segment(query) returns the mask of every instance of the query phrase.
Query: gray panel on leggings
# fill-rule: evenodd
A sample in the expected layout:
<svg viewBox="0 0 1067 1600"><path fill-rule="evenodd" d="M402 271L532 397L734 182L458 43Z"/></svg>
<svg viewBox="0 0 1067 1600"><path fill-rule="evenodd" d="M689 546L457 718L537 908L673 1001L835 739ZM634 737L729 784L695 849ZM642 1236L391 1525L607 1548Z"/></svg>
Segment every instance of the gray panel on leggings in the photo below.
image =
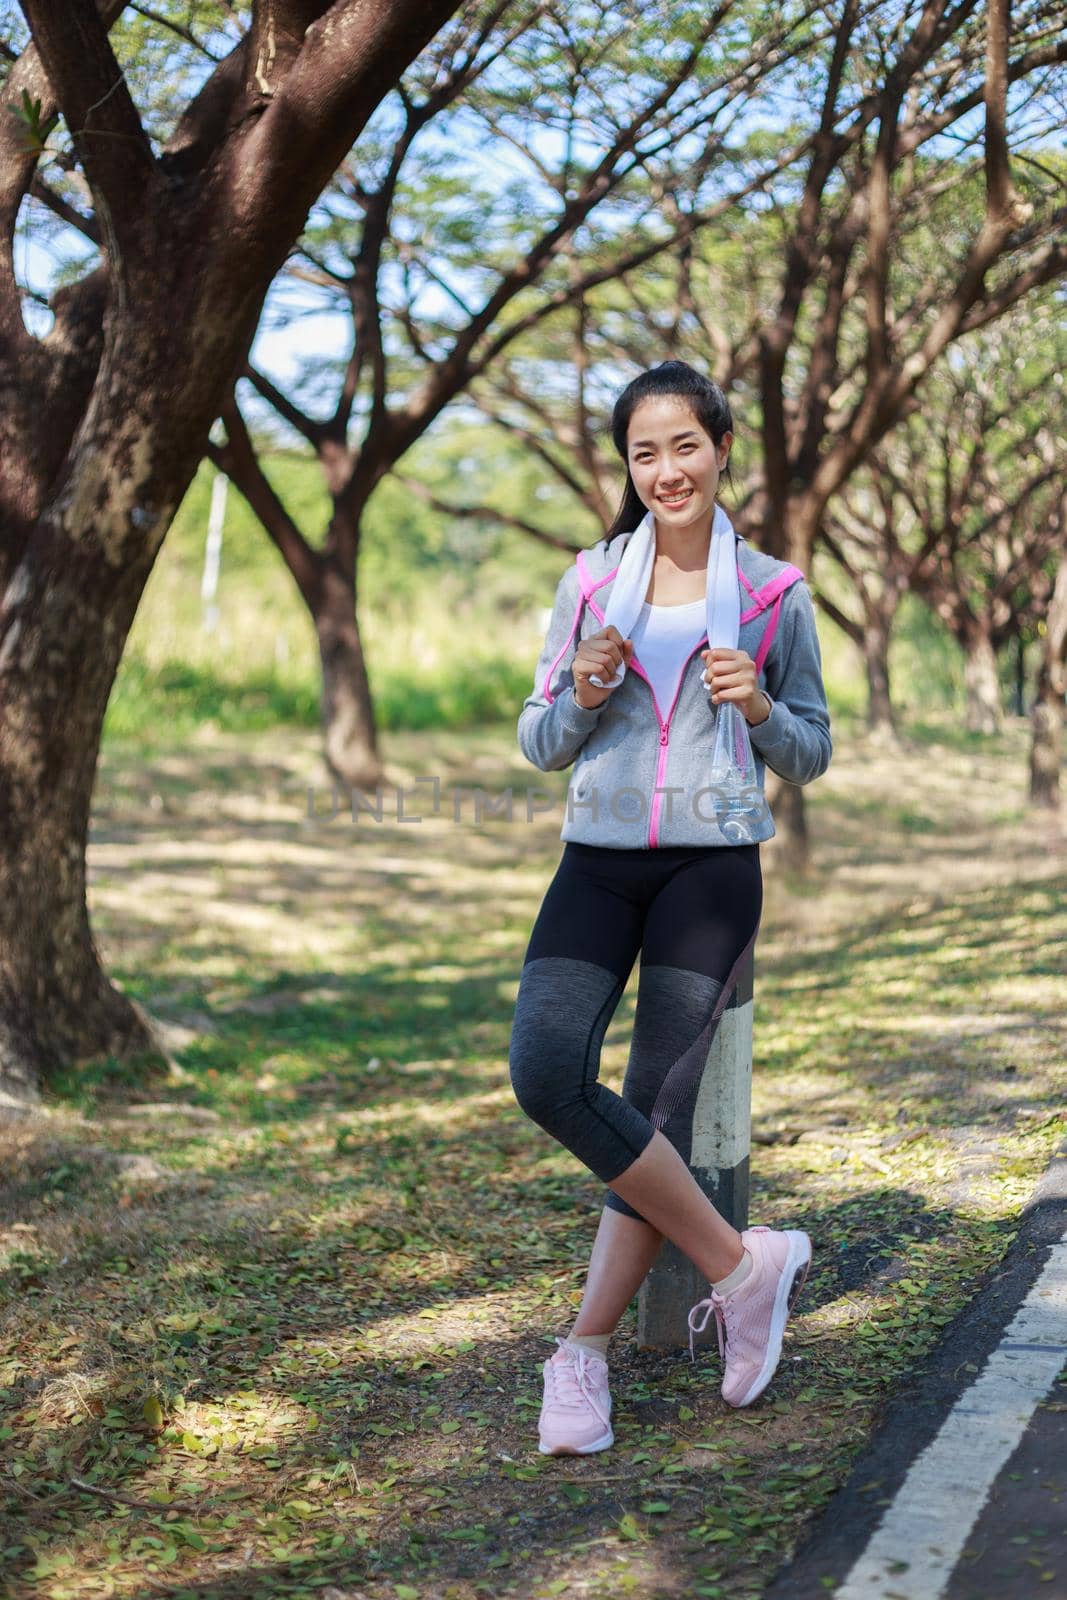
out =
<svg viewBox="0 0 1067 1600"><path fill-rule="evenodd" d="M640 967L636 1013L629 1058L623 1088L623 1098L649 1117L667 1074L705 1029L724 987L723 981L694 971L661 964ZM670 1116L661 1130L689 1165L691 1153L692 1119L699 1082L687 1102ZM641 1214L614 1193L607 1200L611 1208L637 1218Z"/></svg>
<svg viewBox="0 0 1067 1600"><path fill-rule="evenodd" d="M670 965L657 964L640 967L636 1010L630 1051L623 1089L623 1096L649 1116L667 1073L705 1028L724 986L722 980ZM683 1108L683 1117L691 1117L693 1106ZM670 1137L670 1122L662 1130Z"/></svg>
<svg viewBox="0 0 1067 1600"><path fill-rule="evenodd" d="M509 1064L513 1088L524 1111L576 1155L603 1182L620 1175L643 1151L653 1134L646 1116L597 1080L603 1039L624 990L616 973L597 964L569 957L545 956L527 962L522 969L509 1046Z"/></svg>

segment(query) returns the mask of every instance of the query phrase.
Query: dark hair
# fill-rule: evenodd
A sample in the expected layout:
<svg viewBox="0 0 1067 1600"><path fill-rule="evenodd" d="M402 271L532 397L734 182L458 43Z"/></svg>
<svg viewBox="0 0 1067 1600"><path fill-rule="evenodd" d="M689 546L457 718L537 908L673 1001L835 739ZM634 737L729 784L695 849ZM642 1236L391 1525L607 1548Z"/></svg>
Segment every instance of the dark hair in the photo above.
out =
<svg viewBox="0 0 1067 1600"><path fill-rule="evenodd" d="M613 409L611 427L613 442L623 462L627 463L627 438L632 414L641 401L653 396L670 396L679 398L687 404L705 431L718 447L726 431L733 432L733 420L729 404L721 387L683 360L669 360L645 371L629 383L619 396ZM634 530L648 511L636 490L627 464L625 490L620 507L605 536L608 543L621 532ZM725 469L729 477L729 460Z"/></svg>

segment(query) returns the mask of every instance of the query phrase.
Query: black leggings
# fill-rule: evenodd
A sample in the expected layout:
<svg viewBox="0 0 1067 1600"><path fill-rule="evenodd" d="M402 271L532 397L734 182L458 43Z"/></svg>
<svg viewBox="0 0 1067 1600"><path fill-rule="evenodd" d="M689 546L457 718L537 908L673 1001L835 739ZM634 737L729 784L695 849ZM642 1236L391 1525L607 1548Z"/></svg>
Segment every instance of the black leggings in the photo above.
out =
<svg viewBox="0 0 1067 1600"><path fill-rule="evenodd" d="M529 939L517 996L509 1050L510 1079L521 1108L606 1184L621 1175L641 1153L659 1127L688 1163L696 1092L718 1021L735 988L738 972L754 945L762 911L762 878L758 845L608 849L568 840ZM640 950L641 960L634 1026L622 1097L597 1081L602 1043ZM638 1219L640 1214L609 1189L606 1205Z"/></svg>

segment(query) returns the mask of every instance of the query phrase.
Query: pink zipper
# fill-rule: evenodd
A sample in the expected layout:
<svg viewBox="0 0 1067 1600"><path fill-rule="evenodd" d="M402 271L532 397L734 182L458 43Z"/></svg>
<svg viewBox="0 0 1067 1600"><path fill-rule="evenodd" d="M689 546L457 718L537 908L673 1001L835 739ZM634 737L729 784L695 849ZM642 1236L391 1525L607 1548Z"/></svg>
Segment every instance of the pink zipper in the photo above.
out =
<svg viewBox="0 0 1067 1600"><path fill-rule="evenodd" d="M637 671L638 675L648 684L659 729L659 747L655 783L649 819L648 844L651 849L657 846L659 837L658 822L663 796L661 791L668 758L670 722L681 691L687 667L694 654L709 644L706 632L686 657L679 674L677 686L666 719L662 718L652 683L635 654L631 656L629 668ZM590 596L588 603L598 620L603 624L604 614Z"/></svg>
<svg viewBox="0 0 1067 1600"><path fill-rule="evenodd" d="M649 686L659 730L659 744L654 793L650 810L648 837L648 847L657 847L659 836L659 819L663 796L662 789L668 759L670 724L689 662L697 651L708 645L707 633L688 655L679 674L678 684L666 720L662 718L651 682L635 655L631 657L630 665ZM740 623L745 624L771 606L769 624L765 629L754 661L758 673L761 669L776 632L784 591L804 573L790 564L759 591L755 590L738 565L738 575L754 604L740 615ZM604 624L604 613L592 597L593 592L616 576L617 568L589 588L583 552L579 552L577 559L580 592L579 609L584 599L600 623Z"/></svg>
<svg viewBox="0 0 1067 1600"><path fill-rule="evenodd" d="M663 798L662 789L668 759L670 722L679 697L689 661L699 650L708 646L708 639L706 633L687 655L680 672L677 685L666 720L661 719L654 690L646 674L639 667L639 674L649 685L655 712L660 728L658 757L654 793L650 810L648 839L649 847L656 847L659 838L658 823ZM636 665L636 658L632 656L630 666Z"/></svg>

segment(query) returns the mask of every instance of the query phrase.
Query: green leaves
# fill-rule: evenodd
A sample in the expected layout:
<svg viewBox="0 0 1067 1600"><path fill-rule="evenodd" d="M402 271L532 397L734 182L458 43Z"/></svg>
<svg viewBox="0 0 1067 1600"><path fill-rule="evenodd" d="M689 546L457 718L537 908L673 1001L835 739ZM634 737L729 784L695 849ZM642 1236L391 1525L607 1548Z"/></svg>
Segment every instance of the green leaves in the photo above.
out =
<svg viewBox="0 0 1067 1600"><path fill-rule="evenodd" d="M57 112L47 117L42 117L42 102L40 98L32 98L27 90L23 89L19 102L8 102L8 109L20 126L20 148L23 153L38 156L44 153L47 139L60 120Z"/></svg>
<svg viewBox="0 0 1067 1600"><path fill-rule="evenodd" d="M198 1551L204 1551L207 1547L207 1542L204 1538L196 1529L186 1522L176 1522L170 1525L172 1531L181 1537L188 1546Z"/></svg>

